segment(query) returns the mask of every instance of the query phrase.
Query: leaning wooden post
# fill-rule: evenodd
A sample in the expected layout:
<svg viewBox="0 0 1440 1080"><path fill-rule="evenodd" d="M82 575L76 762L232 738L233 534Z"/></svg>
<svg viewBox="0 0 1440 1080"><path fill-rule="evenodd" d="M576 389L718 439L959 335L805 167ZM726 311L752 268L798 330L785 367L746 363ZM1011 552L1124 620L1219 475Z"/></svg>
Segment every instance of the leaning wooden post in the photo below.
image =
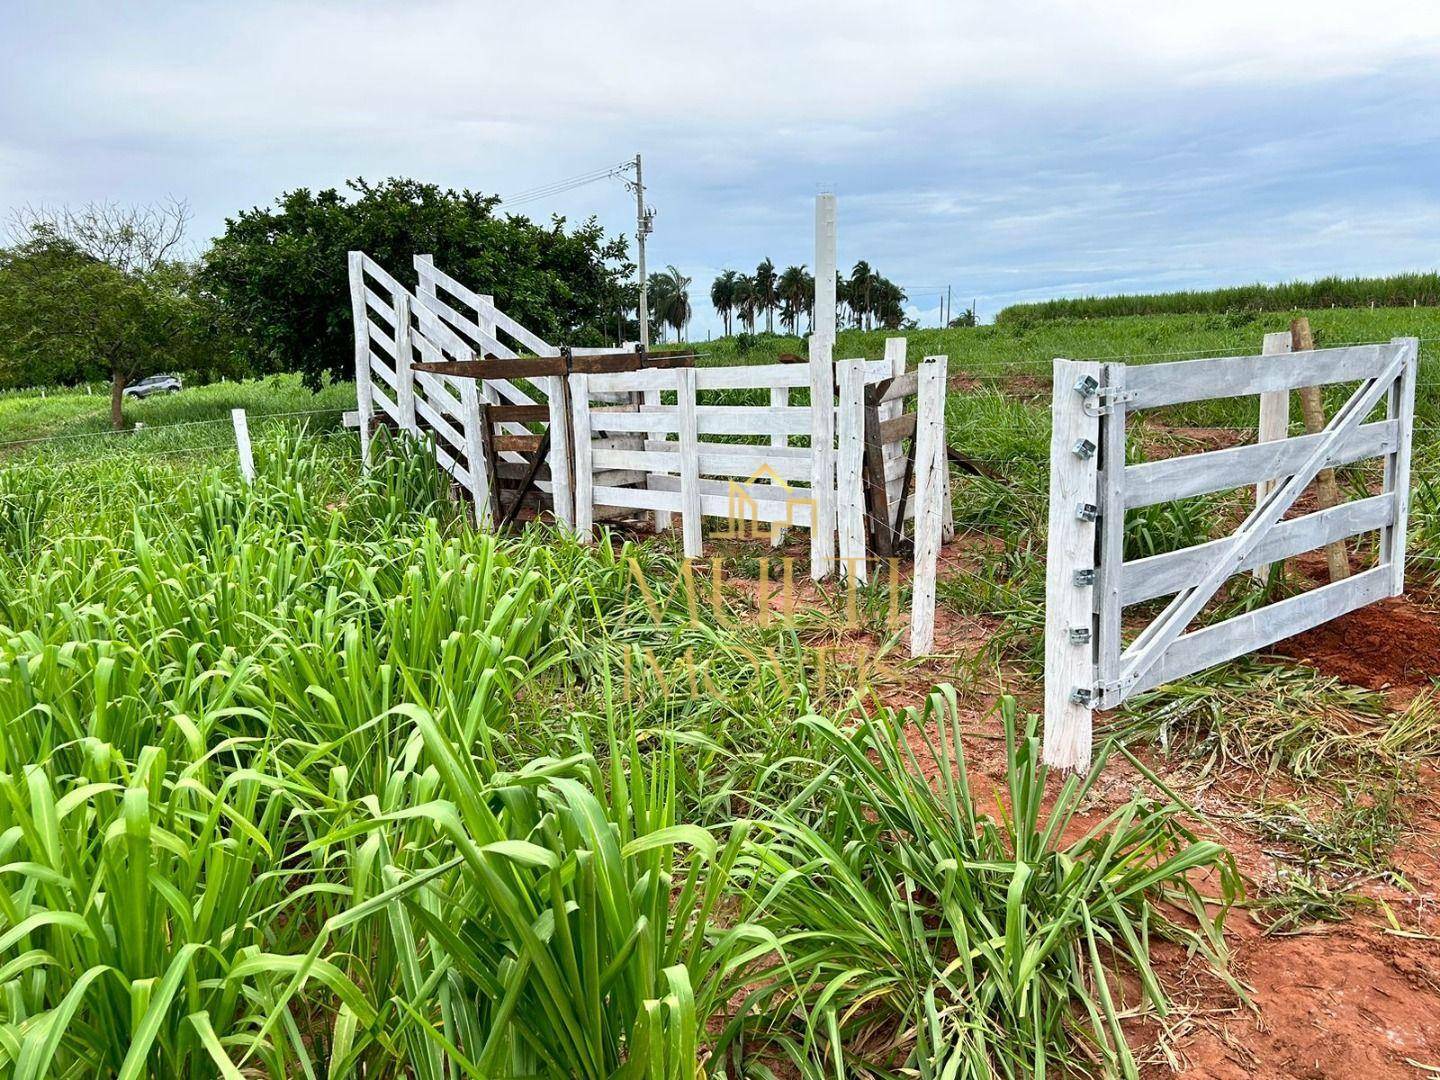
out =
<svg viewBox="0 0 1440 1080"><path fill-rule="evenodd" d="M1260 394L1257 442L1263 442L1282 440L1288 437L1289 423L1289 389L1274 390ZM1289 330L1264 334L1262 346L1262 355L1281 355L1291 353L1292 339ZM1260 505L1277 485L1277 481L1272 479L1259 481L1256 486L1256 506ZM1256 579L1263 583L1268 579L1270 567L1267 563L1256 567L1253 573Z"/></svg>
<svg viewBox="0 0 1440 1080"><path fill-rule="evenodd" d="M840 565L845 577L862 583L866 582L865 504L862 475L864 440L864 394L865 362L863 358L840 361L836 366L838 377L838 419L839 447L837 461L837 507Z"/></svg>
<svg viewBox="0 0 1440 1080"><path fill-rule="evenodd" d="M920 366L917 383L918 402L914 448L916 477L915 498L915 550L912 589L910 647L911 657L927 655L933 650L938 559L943 527L943 501L947 492L943 472L947 468L944 411L947 357L926 357Z"/></svg>
<svg viewBox="0 0 1440 1080"><path fill-rule="evenodd" d="M369 353L369 330L364 293L363 270L363 252L349 251L347 257L349 282L352 304L352 320L354 340L356 389L362 466L368 469L371 459L371 429L374 410Z"/></svg>
<svg viewBox="0 0 1440 1080"><path fill-rule="evenodd" d="M1105 372L1099 363L1055 359L1053 367L1052 432L1050 454L1049 514L1046 559L1044 760L1049 765L1078 770L1089 768L1096 673L1094 651L1097 520L1099 509L1097 449L1100 441L1099 392Z"/></svg>
<svg viewBox="0 0 1440 1080"><path fill-rule="evenodd" d="M833 572L836 546L834 419L834 382L833 353L835 333L836 203L834 194L824 193L816 197L816 241L815 306L809 348L811 407L812 508L811 531L811 575L814 580L823 580Z"/></svg>
<svg viewBox="0 0 1440 1080"><path fill-rule="evenodd" d="M1299 393L1306 432L1314 434L1324 430L1326 425L1322 389L1318 386L1300 388ZM1334 469L1321 469L1316 478L1316 509L1324 510L1338 505L1341 501ZM1332 582L1347 579L1350 575L1348 552L1344 541L1334 541L1325 547L1330 578ZM1306 351L1314 349L1313 335L1307 317L1300 317L1291 322L1292 351Z"/></svg>
<svg viewBox="0 0 1440 1080"><path fill-rule="evenodd" d="M236 440L240 472L244 481L248 485L253 484L255 472L251 442L246 411L242 408L234 408L232 412L232 422Z"/></svg>

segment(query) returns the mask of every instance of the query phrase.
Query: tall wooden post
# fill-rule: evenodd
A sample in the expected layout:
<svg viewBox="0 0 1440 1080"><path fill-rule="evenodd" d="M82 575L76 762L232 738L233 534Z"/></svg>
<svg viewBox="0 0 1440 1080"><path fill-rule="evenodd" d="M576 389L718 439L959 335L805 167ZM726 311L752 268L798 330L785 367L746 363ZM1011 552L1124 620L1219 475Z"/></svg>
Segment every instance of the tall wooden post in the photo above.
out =
<svg viewBox="0 0 1440 1080"><path fill-rule="evenodd" d="M809 350L811 397L812 498L814 502L811 529L811 577L821 581L833 572L836 548L835 467L835 384L833 362L835 327L836 203L834 194L822 193L816 198L815 312Z"/></svg>
<svg viewBox="0 0 1440 1080"><path fill-rule="evenodd" d="M1306 432L1314 434L1323 431L1326 425L1322 389L1318 386L1300 388L1299 393ZM1321 469L1316 478L1316 509L1327 509L1341 502L1334 469ZM1347 547L1343 541L1334 541L1325 547L1330 578L1332 582L1347 579L1350 575ZM1301 317L1291 322L1291 351L1306 351L1314 349L1314 340L1308 318Z"/></svg>

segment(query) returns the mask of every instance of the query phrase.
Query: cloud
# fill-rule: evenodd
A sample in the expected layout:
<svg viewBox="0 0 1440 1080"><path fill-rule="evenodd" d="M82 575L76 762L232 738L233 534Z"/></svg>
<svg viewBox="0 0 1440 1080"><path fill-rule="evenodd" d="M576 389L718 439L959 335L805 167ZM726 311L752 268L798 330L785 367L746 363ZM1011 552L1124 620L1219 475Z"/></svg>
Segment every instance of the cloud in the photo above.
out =
<svg viewBox="0 0 1440 1080"><path fill-rule="evenodd" d="M650 2L464 3L455 0L210 3L8 4L0 20L0 203L188 195L203 233L218 231L225 216L295 186L334 186L350 176L412 175L505 194L644 152L658 224L650 261L693 273L700 301L714 267L811 261L809 200L822 185L841 192L841 258L863 256L900 282L948 282L994 307L1013 294L1392 268L1434 261L1437 110L1440 5L1221 0L1205 5L1164 2L876 4L872 2L683 4ZM529 212L597 213L611 230L633 229L630 199L611 182L524 207Z"/></svg>

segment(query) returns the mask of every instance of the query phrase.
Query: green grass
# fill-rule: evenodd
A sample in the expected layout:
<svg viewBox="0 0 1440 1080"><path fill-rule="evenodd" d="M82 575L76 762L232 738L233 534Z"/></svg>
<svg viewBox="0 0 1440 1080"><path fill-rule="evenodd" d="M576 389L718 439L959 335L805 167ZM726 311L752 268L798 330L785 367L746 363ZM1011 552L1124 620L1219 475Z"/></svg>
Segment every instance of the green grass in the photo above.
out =
<svg viewBox="0 0 1440 1080"><path fill-rule="evenodd" d="M584 546L540 529L506 540L469 530L424 454L381 448L371 473L359 475L355 440L275 428L257 438L257 483L243 487L228 456L93 454L0 467L0 938L0 1058L8 1075L493 1077L762 1076L781 1058L804 1074L1009 1076L1096 1058L1134 1075L1107 972L1117 957L1141 980L1149 1010L1168 1002L1146 956L1151 935L1179 935L1224 972L1218 918L1201 908L1186 873L1211 869L1234 899L1222 851L1185 830L1179 805L1138 796L1081 841L1058 840L1093 777L1069 782L1056 809L1041 815L1034 732L1008 710L1011 810L985 811L962 784L936 793L904 772L900 732L938 719L952 748L958 721L940 697L922 714L845 705L812 689L796 630L730 620L724 608L650 602L634 581L674 582L679 563L663 545ZM846 905L863 898L880 920L868 929ZM673 674L695 662L699 687Z"/></svg>
<svg viewBox="0 0 1440 1080"><path fill-rule="evenodd" d="M292 422L307 421L312 431L338 429L342 411L356 407L352 384L335 384L313 393L302 386L298 376L287 375L236 382L221 382L186 388L178 393L125 402L126 433L116 434L111 426L108 388L19 391L0 394L0 459L39 455L50 459L84 457L126 446L141 454L170 449L200 448L234 442L230 426L230 410L244 407L254 424L268 416L283 416ZM187 424L196 430L155 431ZM133 432L134 425L143 423L145 430Z"/></svg>

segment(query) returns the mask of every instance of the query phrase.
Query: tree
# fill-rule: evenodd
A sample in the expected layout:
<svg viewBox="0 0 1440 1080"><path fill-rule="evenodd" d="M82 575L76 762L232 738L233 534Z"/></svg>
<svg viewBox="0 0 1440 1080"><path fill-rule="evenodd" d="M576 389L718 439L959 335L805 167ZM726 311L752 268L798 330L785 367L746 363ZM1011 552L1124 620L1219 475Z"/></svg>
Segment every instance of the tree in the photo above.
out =
<svg viewBox="0 0 1440 1080"><path fill-rule="evenodd" d="M666 301L665 306L659 310L660 317L675 330L677 342L682 340L682 330L687 329L692 313L692 309L688 292L692 279L681 274L675 266L669 265L662 276L666 281L665 291Z"/></svg>
<svg viewBox="0 0 1440 1080"><path fill-rule="evenodd" d="M872 300L872 290L877 278L867 261L861 259L853 267L848 285L847 296L854 318L856 327L867 329L871 327L869 320L873 313Z"/></svg>
<svg viewBox="0 0 1440 1080"><path fill-rule="evenodd" d="M139 377L163 370L191 370L201 364L202 344L218 350L214 317L197 287L192 268L174 257L183 239L189 212L182 203L148 207L123 207L116 204L91 204L77 209L25 210L13 222L14 245L0 251L0 334L26 382L73 382L102 376L111 382L111 422L116 429L123 428L124 389Z"/></svg>
<svg viewBox="0 0 1440 1080"><path fill-rule="evenodd" d="M731 334L731 317L736 301L736 289L739 277L737 271L726 270L717 276L712 284L710 293L712 305L721 316L725 335Z"/></svg>
<svg viewBox="0 0 1440 1080"><path fill-rule="evenodd" d="M780 274L777 285L777 290L781 304L781 319L782 327L787 327L792 334L798 332L798 324L801 314L808 311L813 301L813 284L804 266L792 266L788 267Z"/></svg>
<svg viewBox="0 0 1440 1080"><path fill-rule="evenodd" d="M739 275L736 287L736 308L742 322L750 333L754 332L757 313L759 305L759 292L755 278L750 275Z"/></svg>
<svg viewBox="0 0 1440 1080"><path fill-rule="evenodd" d="M410 288L414 286L413 254L432 253L438 266L475 289L494 295L497 307L553 343L604 344L629 301L625 285L633 273L624 236L608 238L593 218L570 229L558 215L546 226L517 215L497 214L498 197L406 179L391 179L375 185L358 178L347 183L350 199L333 188L315 193L303 188L282 194L271 208L255 208L231 218L205 258L202 279L230 308L246 331L242 343L254 367L300 371L309 385L317 386L324 377L353 378L353 348L346 251L363 249Z"/></svg>
<svg viewBox="0 0 1440 1080"><path fill-rule="evenodd" d="M773 311L779 299L777 291L777 280L774 263L768 257L757 266L754 277L757 307L764 310L766 318L766 331L773 334Z"/></svg>

